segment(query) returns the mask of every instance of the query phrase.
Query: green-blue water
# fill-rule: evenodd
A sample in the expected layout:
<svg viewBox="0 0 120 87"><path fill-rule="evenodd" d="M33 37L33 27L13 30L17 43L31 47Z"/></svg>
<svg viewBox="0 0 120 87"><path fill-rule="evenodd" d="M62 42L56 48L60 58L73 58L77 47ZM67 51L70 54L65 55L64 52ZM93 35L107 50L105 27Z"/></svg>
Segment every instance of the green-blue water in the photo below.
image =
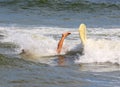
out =
<svg viewBox="0 0 120 87"><path fill-rule="evenodd" d="M1 0L0 3L0 23L2 24L6 24L31 25L36 25L51 26L70 27L78 27L80 23L85 23L90 27L119 27L120 19L119 20L120 8L120 1L118 0L78 0L26 0L28 1L20 0Z"/></svg>
<svg viewBox="0 0 120 87"><path fill-rule="evenodd" d="M0 0L0 79L0 87L119 87L120 85L120 35L120 0L25 0ZM87 36L88 40L86 46L84 50L84 55L81 55L80 51L81 47L80 43L81 43L78 32L78 28L81 23L85 23L87 26ZM68 31L72 33L66 38L63 46L62 55L58 56L56 52L57 45L62 33ZM26 53L21 54L22 49L24 49Z"/></svg>

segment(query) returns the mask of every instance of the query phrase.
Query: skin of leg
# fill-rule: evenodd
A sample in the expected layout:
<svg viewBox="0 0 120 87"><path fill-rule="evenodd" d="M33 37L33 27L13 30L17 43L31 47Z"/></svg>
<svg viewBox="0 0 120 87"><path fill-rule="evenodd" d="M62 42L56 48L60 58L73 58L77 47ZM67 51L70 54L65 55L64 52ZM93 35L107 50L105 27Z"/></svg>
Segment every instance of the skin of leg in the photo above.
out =
<svg viewBox="0 0 120 87"><path fill-rule="evenodd" d="M65 59L63 55L58 55L58 65L60 66L64 66L65 64Z"/></svg>
<svg viewBox="0 0 120 87"><path fill-rule="evenodd" d="M57 51L58 54L60 54L60 52L61 52L64 40L69 34L72 34L69 32L65 32L67 33L63 33L61 38L58 44Z"/></svg>

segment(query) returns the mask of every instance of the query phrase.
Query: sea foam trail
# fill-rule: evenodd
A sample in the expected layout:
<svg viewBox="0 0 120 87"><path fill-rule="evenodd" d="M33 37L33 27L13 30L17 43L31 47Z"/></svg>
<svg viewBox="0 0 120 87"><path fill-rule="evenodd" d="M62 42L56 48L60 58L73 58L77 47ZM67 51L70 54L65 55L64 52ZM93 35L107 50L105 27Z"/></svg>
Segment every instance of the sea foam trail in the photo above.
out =
<svg viewBox="0 0 120 87"><path fill-rule="evenodd" d="M96 63L94 62L101 63L101 62L103 63L107 62L120 64L120 53L119 55L120 49L120 43L119 34L120 30L118 29L86 29L88 30L87 37L88 35L88 39L84 49L84 55L79 54L79 52L77 51L81 50L81 48L79 36L78 31L75 29L62 28L52 27L38 27L28 28L10 27L1 27L0 30L1 30L0 34L5 37L1 39L0 38L0 42L3 43L8 42L17 45L17 48L15 48L17 54L19 55L23 49L25 50L25 54L21 56L23 56L25 58L36 60L43 58L43 56L48 56L57 55L56 50L58 42L61 37L61 35L63 32L70 31L72 34L68 37L65 40L65 42L63 46L62 54L66 54L66 52L75 52L72 56L74 57L75 53L79 55L78 60L77 60L74 62L81 63Z"/></svg>
<svg viewBox="0 0 120 87"><path fill-rule="evenodd" d="M25 58L25 57L31 59L39 60L40 57L46 56L50 56L57 55L56 49L57 47L58 42L61 37L61 34L65 31L59 31L59 33L58 33L53 29L45 27L43 27L32 29L24 29L23 27L23 29L15 27L8 29L10 28L3 28L2 26L1 31L5 33L1 33L4 35L4 39L1 39L2 44L3 43L7 42L12 43L18 46L19 47L15 49L16 51L16 53L20 54L24 48L24 54L21 56ZM63 46L62 54L65 54L67 50L65 46ZM57 29L59 29L58 27Z"/></svg>
<svg viewBox="0 0 120 87"><path fill-rule="evenodd" d="M75 62L79 63L105 63L107 62L120 64L120 52L119 54L120 50L120 41L118 40L112 40L98 39L99 40L88 39L88 40L85 46L84 51L85 54L81 56L80 54L79 58L80 59Z"/></svg>
<svg viewBox="0 0 120 87"><path fill-rule="evenodd" d="M19 31L13 30L8 31L10 30L7 30L7 35L8 33L7 37L2 41L5 42L11 42L19 46L20 48L21 49L30 50L28 51L32 50L34 52L39 52L39 54L45 54L50 53L48 51L53 48L54 50L56 47L56 45L55 46L52 44L56 44L57 43L56 42L53 38L49 37L47 37L39 33L30 33L32 32L30 29L31 32L27 32L23 30Z"/></svg>

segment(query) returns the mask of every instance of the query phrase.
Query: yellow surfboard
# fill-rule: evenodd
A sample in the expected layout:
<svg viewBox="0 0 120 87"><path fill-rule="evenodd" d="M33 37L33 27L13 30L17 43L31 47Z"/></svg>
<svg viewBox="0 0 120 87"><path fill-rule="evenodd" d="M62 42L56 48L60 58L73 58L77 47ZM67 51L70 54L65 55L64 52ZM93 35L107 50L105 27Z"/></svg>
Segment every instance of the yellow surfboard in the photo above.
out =
<svg viewBox="0 0 120 87"><path fill-rule="evenodd" d="M79 33L80 39L83 45L85 45L87 39L86 32L86 25L85 24L81 24L79 28Z"/></svg>

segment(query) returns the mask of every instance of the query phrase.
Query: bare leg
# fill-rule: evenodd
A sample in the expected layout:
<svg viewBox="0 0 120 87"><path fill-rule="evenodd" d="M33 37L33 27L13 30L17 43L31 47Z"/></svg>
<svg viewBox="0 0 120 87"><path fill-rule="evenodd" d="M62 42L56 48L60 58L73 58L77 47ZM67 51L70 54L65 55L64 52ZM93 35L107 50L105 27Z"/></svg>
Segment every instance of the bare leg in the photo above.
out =
<svg viewBox="0 0 120 87"><path fill-rule="evenodd" d="M61 52L64 40L69 34L72 34L69 32L65 32L67 33L63 33L61 38L58 44L57 51L58 54L60 54L60 52Z"/></svg>

